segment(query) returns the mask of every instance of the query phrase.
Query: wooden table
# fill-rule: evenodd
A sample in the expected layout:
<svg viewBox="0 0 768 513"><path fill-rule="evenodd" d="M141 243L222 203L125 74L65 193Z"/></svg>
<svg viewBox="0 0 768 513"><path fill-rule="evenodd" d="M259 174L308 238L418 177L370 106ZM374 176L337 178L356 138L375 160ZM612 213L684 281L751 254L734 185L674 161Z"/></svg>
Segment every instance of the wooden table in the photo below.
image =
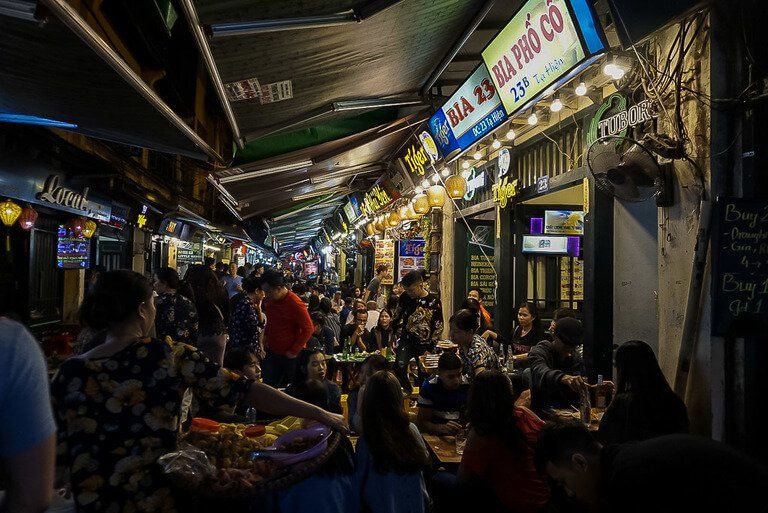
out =
<svg viewBox="0 0 768 513"><path fill-rule="evenodd" d="M429 434L422 434L423 437L427 446L432 454L440 464L457 466L461 461L462 456L457 453L455 447L455 436L441 436Z"/></svg>

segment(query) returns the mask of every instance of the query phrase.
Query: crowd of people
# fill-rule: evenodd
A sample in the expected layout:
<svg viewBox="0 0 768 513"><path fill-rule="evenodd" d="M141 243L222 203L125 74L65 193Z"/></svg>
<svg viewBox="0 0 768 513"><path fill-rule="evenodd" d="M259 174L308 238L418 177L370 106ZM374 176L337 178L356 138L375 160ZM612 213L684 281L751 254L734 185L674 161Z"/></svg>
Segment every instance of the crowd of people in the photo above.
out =
<svg viewBox="0 0 768 513"><path fill-rule="evenodd" d="M546 330L534 303L520 304L513 333L500 333L485 305L482 291L473 288L461 308L444 321L442 304L423 271L411 271L390 288L384 284L390 270L379 265L367 287L304 281L281 269L219 264L211 260L188 268L182 280L174 268L159 269L151 280L131 271L109 271L90 282L79 313L82 330L73 356L62 363L50 382L38 344L21 324L0 316L0 407L9 420L0 424L0 480L7 493L0 512L44 512L55 485L70 488L78 512L180 511L193 507L163 479L156 459L176 449L179 433L194 415L243 423L290 415L325 423L344 435L336 451L312 476L259 502L258 511L408 513L591 511L766 511L768 474L764 467L723 444L689 435L687 407L668 385L650 345L633 339L615 351L615 382L588 383L582 355L584 332L578 312L564 308L555 311ZM454 470L436 465L422 435L467 437L460 464ZM554 420L557 409L581 409L600 396L607 406L597 431L589 431L582 420ZM353 375L332 356L357 352L368 353ZM425 366L424 353L440 353L434 371ZM418 396L412 412L406 399Z"/></svg>

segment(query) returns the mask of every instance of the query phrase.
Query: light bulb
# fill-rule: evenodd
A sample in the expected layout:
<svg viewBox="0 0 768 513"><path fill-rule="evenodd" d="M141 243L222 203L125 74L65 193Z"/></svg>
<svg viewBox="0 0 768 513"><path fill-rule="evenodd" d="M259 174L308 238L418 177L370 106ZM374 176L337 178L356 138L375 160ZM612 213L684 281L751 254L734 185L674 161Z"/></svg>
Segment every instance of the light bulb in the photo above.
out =
<svg viewBox="0 0 768 513"><path fill-rule="evenodd" d="M499 138L494 137L494 139L492 143L492 147L494 150L498 150L501 146L501 142L497 139Z"/></svg>
<svg viewBox="0 0 768 513"><path fill-rule="evenodd" d="M603 69L603 73L608 76L612 77L616 69L616 66L611 60L604 65Z"/></svg>
<svg viewBox="0 0 768 513"><path fill-rule="evenodd" d="M447 178L449 175L450 177L450 172L449 168L446 167L442 169L441 174L442 177Z"/></svg>
<svg viewBox="0 0 768 513"><path fill-rule="evenodd" d="M538 118L536 114L535 113L531 113L529 117L527 119L528 124L531 125L536 125L538 122Z"/></svg>
<svg viewBox="0 0 768 513"><path fill-rule="evenodd" d="M417 195L422 193L423 190L422 187L418 186L417 185L414 189L414 193Z"/></svg>
<svg viewBox="0 0 768 513"><path fill-rule="evenodd" d="M551 104L549 109L553 112L558 112L563 109L563 104L562 102L559 98L555 98Z"/></svg>
<svg viewBox="0 0 768 513"><path fill-rule="evenodd" d="M440 179L439 174L435 173L432 177L432 182L436 184L437 183L441 180Z"/></svg>
<svg viewBox="0 0 768 513"><path fill-rule="evenodd" d="M461 175L465 180L468 179L469 175L470 175L470 171L468 170L464 170L466 171L462 171Z"/></svg>
<svg viewBox="0 0 768 513"><path fill-rule="evenodd" d="M469 162L465 160L465 161L462 162L462 169L467 170L471 167L470 166Z"/></svg>
<svg viewBox="0 0 768 513"><path fill-rule="evenodd" d="M473 155L474 160L480 160L482 156L480 151L475 151L475 153Z"/></svg>
<svg viewBox="0 0 768 513"><path fill-rule="evenodd" d="M514 140L516 134L515 133L511 126L506 134L506 139L510 140Z"/></svg>
<svg viewBox="0 0 768 513"><path fill-rule="evenodd" d="M582 80L575 89L575 94L578 96L582 96L586 95L587 91L587 86Z"/></svg>
<svg viewBox="0 0 768 513"><path fill-rule="evenodd" d="M428 179L424 179L421 183L422 188L426 189L430 187L430 183Z"/></svg>
<svg viewBox="0 0 768 513"><path fill-rule="evenodd" d="M623 68L619 66L615 66L615 68L613 74L611 75L614 80L619 80L624 77L624 76L626 72Z"/></svg>

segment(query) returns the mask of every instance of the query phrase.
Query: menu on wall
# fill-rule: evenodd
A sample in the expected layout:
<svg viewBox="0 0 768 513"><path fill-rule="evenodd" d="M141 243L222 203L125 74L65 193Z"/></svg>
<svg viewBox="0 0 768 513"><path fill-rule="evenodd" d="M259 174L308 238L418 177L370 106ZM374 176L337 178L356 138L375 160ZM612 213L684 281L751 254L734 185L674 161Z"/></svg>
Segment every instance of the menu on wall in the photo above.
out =
<svg viewBox="0 0 768 513"><path fill-rule="evenodd" d="M712 312L712 333L718 335L726 335L735 324L753 322L755 318L768 318L768 204L764 201L753 201L738 199L719 199L716 205L713 238L714 302Z"/></svg>
<svg viewBox="0 0 768 513"><path fill-rule="evenodd" d="M201 243L187 243L185 244L179 244L177 248L177 264L203 264L203 248Z"/></svg>
<svg viewBox="0 0 768 513"><path fill-rule="evenodd" d="M84 269L89 267L90 255L90 239L81 236L77 236L62 225L60 225L57 233L58 237L57 246L57 267L63 269Z"/></svg>
<svg viewBox="0 0 768 513"><path fill-rule="evenodd" d="M572 257L561 257L560 262L560 291L561 289L560 298L563 301L583 301L583 261ZM569 305L573 308L577 305ZM573 297L571 299L571 293L573 293Z"/></svg>
<svg viewBox="0 0 768 513"><path fill-rule="evenodd" d="M381 264L386 265L390 271L385 276L381 283L384 285L392 285L394 284L392 271L394 267L395 243L393 239L384 239L382 240L377 240L375 245L374 268L378 267Z"/></svg>
<svg viewBox="0 0 768 513"><path fill-rule="evenodd" d="M424 269L424 257L425 241L422 239L412 239L408 240L401 240L399 243L399 257L398 261L399 277L400 281L409 271L418 270Z"/></svg>
<svg viewBox="0 0 768 513"><path fill-rule="evenodd" d="M495 285L493 224L488 223L482 224L471 223L472 229L468 235L467 257L468 261L467 270L467 291L472 288L479 288L484 294L483 304L489 310L495 306Z"/></svg>

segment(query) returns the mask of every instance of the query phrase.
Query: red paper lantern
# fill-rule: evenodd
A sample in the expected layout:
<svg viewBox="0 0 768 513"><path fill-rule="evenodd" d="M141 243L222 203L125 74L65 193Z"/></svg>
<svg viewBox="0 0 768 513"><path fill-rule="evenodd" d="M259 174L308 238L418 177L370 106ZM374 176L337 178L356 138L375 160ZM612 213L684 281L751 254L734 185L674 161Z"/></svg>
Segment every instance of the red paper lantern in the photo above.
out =
<svg viewBox="0 0 768 513"><path fill-rule="evenodd" d="M34 227L38 214L34 208L31 205L27 204L22 211L19 217L19 223L22 229L29 230Z"/></svg>

